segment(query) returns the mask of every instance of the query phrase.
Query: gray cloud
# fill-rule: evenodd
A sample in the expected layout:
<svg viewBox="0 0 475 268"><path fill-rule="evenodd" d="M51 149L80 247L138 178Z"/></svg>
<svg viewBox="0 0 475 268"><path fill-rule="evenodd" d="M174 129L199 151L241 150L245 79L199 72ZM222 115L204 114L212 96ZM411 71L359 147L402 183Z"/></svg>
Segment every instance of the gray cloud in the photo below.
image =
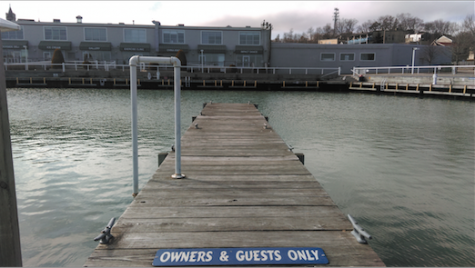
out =
<svg viewBox="0 0 475 268"><path fill-rule="evenodd" d="M384 1L349 1L343 2L339 1L335 1L335 7L339 8L341 18L358 20L358 24L371 20L375 20L382 16L390 15L395 16L401 13L408 13L413 16L420 18L425 22L429 22L439 19L456 22L460 22L469 14L475 14L475 1L398 1L394 2ZM333 8L323 8L319 10L310 10L298 12L290 11L264 15L260 18L240 16L229 16L205 22L206 25L215 26L231 25L232 26L249 26L258 27L264 19L269 22L274 26L273 35L273 39L277 34L281 35L293 28L294 33L300 33L305 32L311 27L316 28L325 26L328 22L333 26Z"/></svg>

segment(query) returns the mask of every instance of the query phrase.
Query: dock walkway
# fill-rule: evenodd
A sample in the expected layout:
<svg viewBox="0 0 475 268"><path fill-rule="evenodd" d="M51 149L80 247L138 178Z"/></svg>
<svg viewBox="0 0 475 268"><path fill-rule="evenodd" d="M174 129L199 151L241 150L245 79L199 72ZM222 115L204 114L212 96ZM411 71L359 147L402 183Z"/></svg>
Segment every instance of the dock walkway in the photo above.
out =
<svg viewBox="0 0 475 268"><path fill-rule="evenodd" d="M186 179L170 179L174 171L174 152L169 153L152 178L143 188L111 230L115 237L109 245L99 244L84 266L151 266L157 250L179 248L292 247L318 247L323 249L329 261L325 266L385 266L369 245L359 244L351 233L353 226L333 202L326 192L283 141L253 104L225 104L214 103L206 105L182 137L182 172L186 175Z"/></svg>

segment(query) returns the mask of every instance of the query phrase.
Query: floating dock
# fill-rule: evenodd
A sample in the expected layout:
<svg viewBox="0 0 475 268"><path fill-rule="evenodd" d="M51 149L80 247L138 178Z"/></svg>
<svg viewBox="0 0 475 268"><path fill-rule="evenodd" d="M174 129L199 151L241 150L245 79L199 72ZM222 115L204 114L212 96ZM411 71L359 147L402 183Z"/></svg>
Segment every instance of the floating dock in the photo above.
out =
<svg viewBox="0 0 475 268"><path fill-rule="evenodd" d="M253 104L230 104L208 103L190 126L182 138L181 150L182 171L187 177L183 179L172 179L175 169L174 153L170 152L151 179L138 194L112 229L113 238L110 244L99 244L84 266L152 266L158 250L164 249L233 248L248 248L317 247L323 250L330 263L321 266L386 266L368 244L359 244L352 234L353 226L334 203L326 192L302 163L302 159L292 152L263 116Z"/></svg>

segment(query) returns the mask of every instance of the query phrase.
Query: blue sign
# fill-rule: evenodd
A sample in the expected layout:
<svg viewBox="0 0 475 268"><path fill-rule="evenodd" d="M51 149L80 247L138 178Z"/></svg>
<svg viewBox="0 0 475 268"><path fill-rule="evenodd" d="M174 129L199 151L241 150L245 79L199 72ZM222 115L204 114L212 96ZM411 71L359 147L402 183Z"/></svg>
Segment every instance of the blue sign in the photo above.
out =
<svg viewBox="0 0 475 268"><path fill-rule="evenodd" d="M228 265L254 265L285 264L289 265L298 264L328 264L329 262L324 252L321 248L307 247L301 247L299 248L203 248L181 249L162 249L157 251L155 258L153 262L153 266L191 266Z"/></svg>

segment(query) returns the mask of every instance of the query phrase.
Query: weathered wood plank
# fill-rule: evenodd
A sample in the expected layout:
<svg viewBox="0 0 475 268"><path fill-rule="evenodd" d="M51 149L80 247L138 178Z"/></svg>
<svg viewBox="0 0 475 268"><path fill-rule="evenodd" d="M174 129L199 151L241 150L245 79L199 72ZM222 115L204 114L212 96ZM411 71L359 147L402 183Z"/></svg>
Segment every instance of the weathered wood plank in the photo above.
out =
<svg viewBox="0 0 475 268"><path fill-rule="evenodd" d="M232 218L239 217L243 218L252 217L289 217L312 216L326 217L338 219L345 219L345 216L340 212L336 206L254 206L204 207L197 208L195 207L153 207L143 206L138 209L135 207L131 207L127 208L122 217L127 218L211 218Z"/></svg>
<svg viewBox="0 0 475 268"><path fill-rule="evenodd" d="M238 174L226 174L226 180L233 181L244 181L242 182L251 181L280 181L284 182L299 181L315 181L315 179L312 175L308 174L301 175L291 174L282 174L274 175L264 174L253 176ZM200 180L205 181L223 181L223 175L203 174L190 174L186 174L188 179ZM165 178L168 179L172 175L159 169L153 176L154 179L158 179L160 180Z"/></svg>
<svg viewBox="0 0 475 268"><path fill-rule="evenodd" d="M254 163L258 161L262 163L264 161L273 162L277 162L279 163L289 161L298 161L298 157L293 154L287 154L289 155L281 156L257 157L251 157L253 156L245 157L231 156L211 157L201 156L203 157L189 156L182 156L181 159L182 162L193 163L194 161L198 162L213 162L228 161L239 162ZM176 156L173 154L169 154L166 158L170 158L174 161Z"/></svg>
<svg viewBox="0 0 475 268"><path fill-rule="evenodd" d="M187 189L209 189L209 190L217 188L239 188L246 188L244 190L251 188L278 189L314 189L318 191L324 191L320 184L316 180L312 181L291 182L287 181L281 182L283 181L229 181L225 180L219 181L212 181L198 180L190 178L181 179L181 180L157 178L149 181L143 189L159 189L163 190L170 189L176 189L180 190Z"/></svg>
<svg viewBox="0 0 475 268"><path fill-rule="evenodd" d="M121 218L116 224L113 229L113 233L140 233L185 232L227 232L231 231L235 232L240 231L292 231L296 230L303 231L343 231L341 230L352 231L352 226L344 219L313 216L314 217L280 217L277 221L275 217L235 218L184 218L152 219Z"/></svg>
<svg viewBox="0 0 475 268"><path fill-rule="evenodd" d="M309 206L313 205L330 206L335 206L329 195L304 196L300 197L290 196L284 198L280 197L271 197L267 196L261 197L248 197L242 198L234 196L224 196L202 197L185 198L183 197L176 198L170 197L155 197L151 198L149 194L143 194L137 196L130 206L137 206L137 202L142 206L148 206L157 207L161 206L168 207L176 206L191 207L214 206L255 206L259 205L264 206L289 206L294 205Z"/></svg>

